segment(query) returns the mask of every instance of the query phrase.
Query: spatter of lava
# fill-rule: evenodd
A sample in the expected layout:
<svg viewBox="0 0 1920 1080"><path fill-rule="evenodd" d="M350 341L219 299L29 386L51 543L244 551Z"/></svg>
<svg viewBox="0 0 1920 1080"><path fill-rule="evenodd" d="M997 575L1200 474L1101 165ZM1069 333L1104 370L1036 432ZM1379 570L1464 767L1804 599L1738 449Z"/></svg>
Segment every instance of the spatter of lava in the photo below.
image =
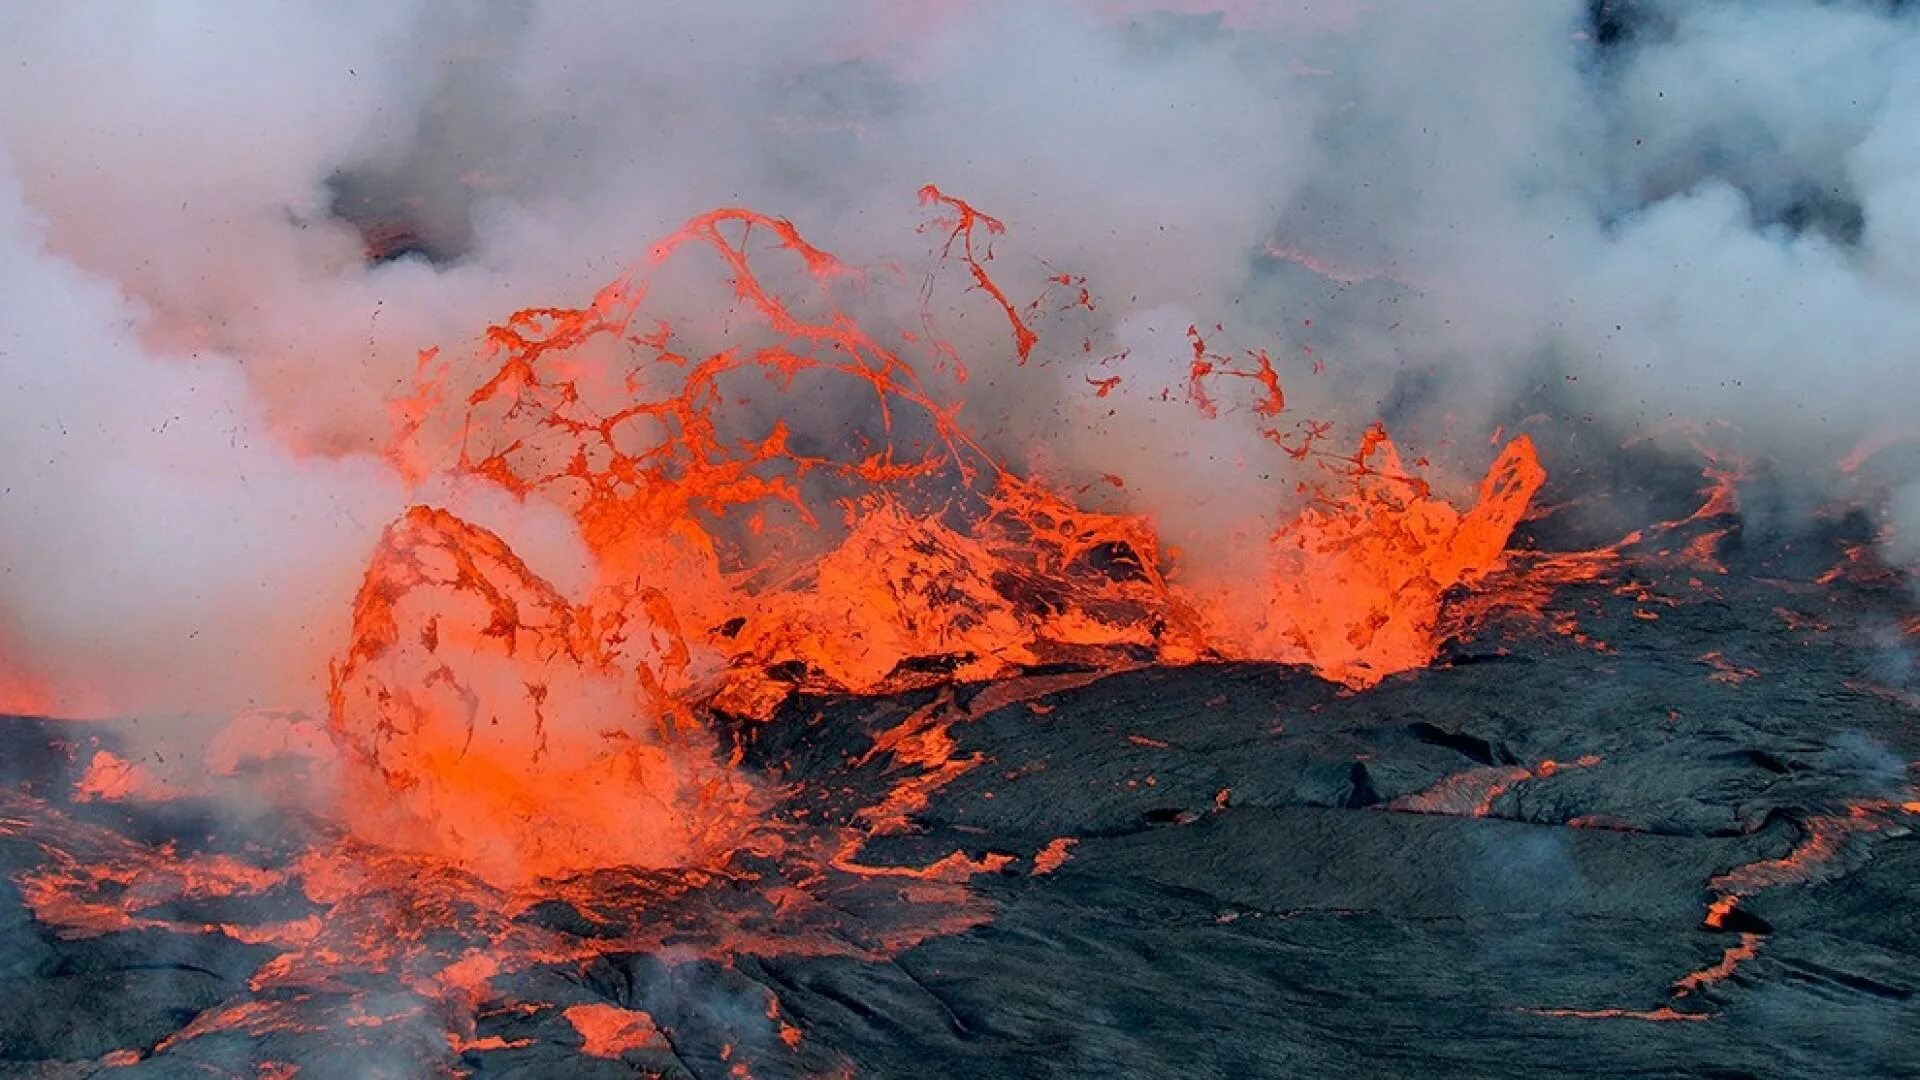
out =
<svg viewBox="0 0 1920 1080"><path fill-rule="evenodd" d="M1331 423L1304 419L1283 430L1282 374L1265 352L1233 358L1210 349L1197 328L1167 391L1193 403L1198 424L1232 409L1255 418L1281 459L1315 471L1302 511L1270 529L1236 581L1187 581L1148 519L1081 504L1070 487L1010 469L962 419L957 386L973 360L940 334L927 281L911 331L861 321L890 275L843 265L782 220L739 208L698 216L583 308L526 309L489 329L473 356L423 352L411 392L394 400L393 466L422 492L485 488L567 515L590 557L583 584L443 505L417 504L389 525L369 562L332 675L325 725L291 713L242 716L205 753L206 774L179 788L100 748L79 780L76 802L189 798L225 777L286 813L268 847L223 854L149 845L77 819L25 792L0 803L0 833L37 843L47 861L18 882L35 917L71 937L144 930L217 935L267 952L245 995L208 1011L163 1044L324 1024L354 1033L423 1020L453 1055L486 1048L474 1025L504 976L636 952L727 966L738 955L826 954L879 958L992 916L968 880L1019 861L1003 851L900 852L932 795L983 762L958 750L953 728L984 715L1141 664L1258 658L1300 664L1356 689L1431 661L1440 641L1500 602L1452 603L1442 625L1442 596L1488 576L1544 475L1526 438L1508 443L1464 511L1431 492L1376 424L1338 455ZM781 787L742 768L745 738L799 689L875 696L869 762L887 771L883 794ZM1049 274L1049 297L1017 303L987 270L1001 222L929 186L939 258L963 264L968 294L1009 330L1015 365L1049 362L1038 325L1050 304L1094 308L1084 279ZM650 1047L658 1033L645 1013L585 1005L565 1012L591 1054ZM0 698L32 703L39 688L0 652ZM800 1040L769 1000L744 1039ZM693 297L702 314L669 322L652 312L657 296ZM1043 874L1069 857L1061 842L1031 860ZM944 686L909 705L888 693ZM716 262L727 304L710 302Z"/></svg>
<svg viewBox="0 0 1920 1080"><path fill-rule="evenodd" d="M330 725L349 757L346 815L356 833L375 843L446 857L498 883L614 865L720 864L756 825L752 787L727 767L698 710L761 718L797 686L872 694L940 680L1000 678L1061 661L1101 668L1221 657L1306 664L1356 688L1432 659L1442 594L1491 570L1544 474L1524 436L1508 443L1467 510L1453 508L1408 471L1382 428L1368 428L1349 458L1313 450L1330 426L1310 423L1300 445L1269 428L1278 451L1319 459L1327 477L1300 516L1273 530L1253 579L1205 588L1180 584L1147 519L1086 510L1040 478L1019 476L992 455L920 369L960 364L923 301L920 332L870 331L849 310L875 279L807 242L789 222L744 209L721 209L696 217L582 309L528 308L489 330L475 357L423 354L414 391L395 403L394 464L410 479L488 484L565 510L591 552L591 587L571 600L496 535L442 508L417 505L385 532L355 604L351 639L332 676ZM1018 364L1033 356L1040 302L1018 306L986 270L999 220L928 186L944 257L963 260L972 287L1006 319ZM1207 382L1225 377L1256 392L1250 409L1271 426L1285 408L1279 375L1265 352L1239 360L1209 352L1196 330L1186 388L1203 419L1219 410ZM677 324L642 313L661 275L715 259L732 299L726 310ZM787 415L824 390L850 412L840 444L797 434ZM1053 283L1093 306L1082 281L1062 274Z"/></svg>

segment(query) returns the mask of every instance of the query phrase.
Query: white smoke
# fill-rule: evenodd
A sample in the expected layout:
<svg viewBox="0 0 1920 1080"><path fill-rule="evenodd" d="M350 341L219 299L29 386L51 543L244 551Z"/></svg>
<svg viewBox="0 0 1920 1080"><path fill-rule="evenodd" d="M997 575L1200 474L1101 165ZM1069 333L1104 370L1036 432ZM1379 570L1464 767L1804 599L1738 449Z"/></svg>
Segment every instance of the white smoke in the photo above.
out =
<svg viewBox="0 0 1920 1080"><path fill-rule="evenodd" d="M0 13L7 55L0 67L0 658L131 709L311 704L368 548L408 495L380 460L388 396L404 387L419 348L459 344L501 314L527 304L579 303L692 213L735 202L794 218L815 242L857 261L923 263L913 192L930 181L1009 221L996 268L1017 298L1033 295L1052 266L1089 276L1100 304L1085 333L1047 339L1028 372L1009 370L1003 320L974 306L955 327L976 368L968 407L1006 447L1080 475L1127 474L1129 498L1188 542L1287 496L1245 408L1210 428L1181 400L1186 322L1228 328L1211 346L1273 348L1296 415L1369 421L1390 404L1433 442L1457 434L1464 476L1507 398L1544 369L1577 378L1569 400L1629 431L1674 417L1733 423L1767 454L1826 462L1908 418L1920 306L1920 18L1898 3L1785 0L1620 3L1633 34L1604 46L1582 1L1234 6L1225 19L1152 14L1148 3L523 3L489 6L368 2L270 5L73 3ZM582 556L556 521L483 496L449 496L549 554L534 565L564 579ZM357 233L335 210L358 199L382 204L438 256L366 265ZM1440 374L1409 408L1406 375ZM1124 374L1108 400L1085 382ZM1303 345L1329 365L1311 375Z"/></svg>

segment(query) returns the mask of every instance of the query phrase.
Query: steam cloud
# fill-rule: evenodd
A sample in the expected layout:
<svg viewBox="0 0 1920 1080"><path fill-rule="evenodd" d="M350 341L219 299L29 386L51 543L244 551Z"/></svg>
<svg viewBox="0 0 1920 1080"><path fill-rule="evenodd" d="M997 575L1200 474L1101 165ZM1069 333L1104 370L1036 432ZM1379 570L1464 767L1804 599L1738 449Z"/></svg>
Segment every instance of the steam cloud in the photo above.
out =
<svg viewBox="0 0 1920 1080"><path fill-rule="evenodd" d="M1478 447L1506 401L1543 371L1579 378L1567 400L1631 433L1677 417L1730 422L1769 457L1834 463L1860 440L1909 425L1920 303L1920 14L1890 1L1596 2L1242 4L1220 15L1155 13L1144 3L526 3L482 6L368 2L280 5L67 3L0 14L0 398L0 665L49 680L62 710L229 710L250 705L313 705L374 537L412 498L452 502L559 577L584 557L558 517L481 491L409 493L376 455L388 432L384 399L405 386L418 348L461 342L517 306L580 302L691 214L732 202L791 217L817 242L854 262L925 259L912 193L932 181L1007 220L1017 233L996 269L1016 297L1036 294L1049 263L1088 276L1100 303L1085 336L1048 340L1027 372L1005 370L1004 324L971 307L958 342L975 355L968 410L1006 450L1071 474L1124 473L1130 499L1191 547L1286 496L1249 416L1207 425L1158 391L1182 378L1188 325L1226 325L1232 345L1274 347L1296 413L1362 422L1383 414ZM355 221L404 222L403 257L369 265ZM1912 554L1920 487L1899 494ZM1111 398L1093 398L1086 377L1124 376ZM1329 365L1311 377L1305 345Z"/></svg>

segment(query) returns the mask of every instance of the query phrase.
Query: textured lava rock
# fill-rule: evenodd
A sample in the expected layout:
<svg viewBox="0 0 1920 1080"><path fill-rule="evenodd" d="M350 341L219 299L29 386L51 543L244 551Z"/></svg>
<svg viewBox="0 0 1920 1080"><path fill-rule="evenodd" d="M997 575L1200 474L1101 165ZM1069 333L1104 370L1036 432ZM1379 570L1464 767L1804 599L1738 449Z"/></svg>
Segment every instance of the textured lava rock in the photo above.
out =
<svg viewBox="0 0 1920 1080"><path fill-rule="evenodd" d="M962 886L977 914L891 946L934 910L908 900L917 879L874 876L833 887L808 933L846 948L775 948L794 927L769 899L775 871L749 862L691 889L668 879L610 875L604 888L650 898L637 907L600 906L556 893L515 924L584 940L619 940L624 916L675 928L658 946L500 972L477 991L468 1019L378 973L279 1006L306 1024L183 1036L199 1015L252 1000L249 978L272 949L151 929L76 940L34 920L14 887L0 888L0 962L15 1008L0 1012L0 1072L89 1076L116 1049L133 1062L114 1075L251 1075L262 1061L299 1065L301 1076L408 1074L454 1069L485 1075L751 1075L1242 1076L1895 1076L1920 1072L1920 922L1910 901L1920 886L1911 768L1920 751L1907 584L1883 573L1817 581L1857 525L1787 545L1723 522L1725 574L1655 561L1557 596L1583 637L1544 632L1533 619L1496 620L1452 644L1441 664L1356 695L1295 670L1258 665L1148 669L1017 687L943 687L885 699L794 698L771 722L737 724L747 766L787 786L778 814L801 832L850 826L914 770L873 744L918 709L946 708L957 770L898 831L879 830L858 847L861 867L924 867L958 850L980 867ZM304 839L186 801L155 807L63 804L74 774L69 726L22 720L0 723L11 780L54 811L121 835L290 857ZM565 1010L584 1004L647 1012L661 1039L593 1057ZM28 827L0 835L0 868L11 881L48 857ZM447 955L489 947L480 919L459 916L438 931ZM216 912L241 922L314 914L291 897ZM697 945L714 925L769 928L722 958ZM409 1021L374 1030L348 1024L373 1001Z"/></svg>

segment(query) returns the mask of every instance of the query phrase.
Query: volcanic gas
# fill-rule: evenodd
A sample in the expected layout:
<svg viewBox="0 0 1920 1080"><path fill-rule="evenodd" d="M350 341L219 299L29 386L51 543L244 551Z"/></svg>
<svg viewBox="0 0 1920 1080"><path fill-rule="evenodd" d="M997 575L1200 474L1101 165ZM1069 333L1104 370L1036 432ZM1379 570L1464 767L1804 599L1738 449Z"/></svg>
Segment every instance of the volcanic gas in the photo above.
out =
<svg viewBox="0 0 1920 1080"><path fill-rule="evenodd" d="M415 390L396 404L395 466L417 482L444 476L555 504L575 521L592 560L583 603L572 603L497 536L438 507L415 506L383 536L355 606L352 640L334 673L330 725L352 759L346 807L360 835L448 856L491 878L539 877L607 865L677 865L723 857L750 813L743 784L712 762L717 749L691 711L712 706L759 720L793 688L872 695L938 680L996 680L1060 662L1095 668L1233 658L1299 663L1356 688L1431 660L1443 593L1490 572L1544 475L1525 436L1510 441L1463 513L1407 468L1380 425L1366 428L1349 455L1314 446L1332 427L1317 423L1296 447L1271 426L1275 457L1313 464L1324 473L1293 521L1274 522L1234 581L1186 584L1146 517L1091 511L1042 478L1014 474L966 425L960 400L942 398L921 370L957 353L924 309L918 332L869 330L837 293L888 283L808 243L791 223L742 209L700 215L583 308L524 309L489 330L473 357L423 353ZM973 288L1006 317L1013 366L1032 359L1047 297L1016 306L983 265L1002 222L928 185L942 256L961 259ZM732 299L723 334L649 309L654 280L673 260L706 255ZM1245 407L1278 425L1285 409L1279 374L1265 352L1240 360L1212 353L1191 328L1193 359L1185 381L1199 423L1219 414L1206 380L1239 376L1259 392ZM841 443L797 447L784 402L821 382L844 381L875 422Z"/></svg>
<svg viewBox="0 0 1920 1080"><path fill-rule="evenodd" d="M1898 1075L1913 1072L1920 743L1910 431L1883 376L1911 372L1907 127L1920 18L1898 5L1553 3L1492 15L1311 3L1299 14L1181 4L870 5L809 10L413 10L107 19L102 11L15 29L30 43L0 133L0 274L0 361L23 402L0 437L0 940L20 1006L0 1022L0 1071L32 1076L817 1075ZM1797 104L1750 84L1765 59L1835 101ZM124 94L77 75L115 41L131 49ZM179 88L200 67L249 79L215 106Z"/></svg>

